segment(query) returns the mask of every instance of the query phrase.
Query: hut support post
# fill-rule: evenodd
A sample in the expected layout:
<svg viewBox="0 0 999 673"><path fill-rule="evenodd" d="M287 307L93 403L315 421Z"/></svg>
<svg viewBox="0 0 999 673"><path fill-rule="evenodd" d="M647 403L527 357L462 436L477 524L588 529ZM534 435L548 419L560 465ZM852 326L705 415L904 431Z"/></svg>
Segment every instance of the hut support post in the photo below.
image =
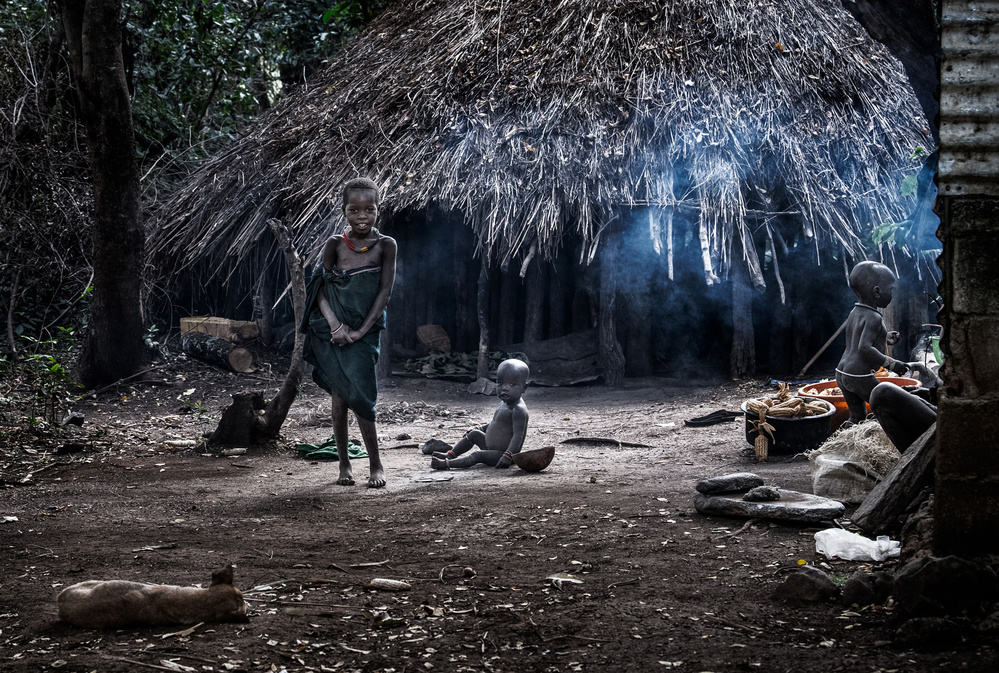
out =
<svg viewBox="0 0 999 673"><path fill-rule="evenodd" d="M536 343L543 339L544 306L547 282L547 266L539 256L535 256L528 268L526 276L526 297L524 339L524 343Z"/></svg>
<svg viewBox="0 0 999 673"><path fill-rule="evenodd" d="M730 356L730 374L733 379L739 379L754 374L756 367L755 340L752 312L752 289L749 284L748 274L744 264L739 260L732 264L732 314L733 332Z"/></svg>
<svg viewBox="0 0 999 673"><path fill-rule="evenodd" d="M453 253L455 309L455 332L452 338L452 348L457 351L466 352L470 350L474 340L475 326L472 320L473 308L470 287L470 261L469 250L473 249L474 243L467 234L467 228L459 225L454 238Z"/></svg>
<svg viewBox="0 0 999 673"><path fill-rule="evenodd" d="M564 262L566 255L562 254L553 264L549 272L549 299L548 322L548 338L558 338L564 336L566 332L566 298L565 277L568 273L568 268Z"/></svg>
<svg viewBox="0 0 999 673"><path fill-rule="evenodd" d="M487 260L483 257L479 274L477 288L477 314L479 329L479 340L477 366L477 379L488 378L489 374L489 355L490 347L489 324L489 297L490 293L488 265Z"/></svg>
<svg viewBox="0 0 999 673"><path fill-rule="evenodd" d="M266 263L266 259L262 259L260 265L261 271L257 285L257 290L254 300L257 324L260 332L260 338L263 345L267 347L271 346L273 342L273 320L274 288L272 274Z"/></svg>
<svg viewBox="0 0 999 673"><path fill-rule="evenodd" d="M615 318L616 288L616 270L615 266L616 256L614 246L608 240L601 246L600 263L600 278L598 324L599 330L599 350L600 362L605 374L605 385L615 388L623 387L625 360L622 348L617 339Z"/></svg>
<svg viewBox="0 0 999 673"><path fill-rule="evenodd" d="M519 287L519 278L518 274L506 270L499 275L498 283L500 292L499 299L499 313L496 325L496 343L502 347L516 342L516 331L519 309L517 299Z"/></svg>

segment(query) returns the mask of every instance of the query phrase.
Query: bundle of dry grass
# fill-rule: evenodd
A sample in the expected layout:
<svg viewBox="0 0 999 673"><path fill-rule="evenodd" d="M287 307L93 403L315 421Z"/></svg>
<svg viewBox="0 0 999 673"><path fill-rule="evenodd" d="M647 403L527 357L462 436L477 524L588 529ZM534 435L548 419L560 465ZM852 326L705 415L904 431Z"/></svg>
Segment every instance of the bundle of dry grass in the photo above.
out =
<svg viewBox="0 0 999 673"><path fill-rule="evenodd" d="M864 467L868 475L880 480L897 464L901 456L877 421L866 421L847 428L841 428L832 435L817 449L806 454L814 463L813 458L823 454L840 456Z"/></svg>
<svg viewBox="0 0 999 673"><path fill-rule="evenodd" d="M759 246L837 247L845 259L860 257L866 227L903 218L911 204L898 191L913 147L933 144L921 111L900 65L834 0L525 0L411 0L398 3L380 17L318 77L253 125L243 139L207 162L153 218L149 241L153 263L164 276L183 270L202 281L260 268L261 254L277 256L265 221L279 217L292 228L298 248L311 251L329 232L329 217L339 209L339 186L355 175L369 175L382 186L387 214L429 206L459 213L477 234L479 253L500 262L532 253L553 257L566 235L581 239L584 262L595 254L603 231L622 210L640 209L640 235L671 263L676 245L698 246L708 283L724 278L733 264L745 264L755 285L763 286Z"/></svg>

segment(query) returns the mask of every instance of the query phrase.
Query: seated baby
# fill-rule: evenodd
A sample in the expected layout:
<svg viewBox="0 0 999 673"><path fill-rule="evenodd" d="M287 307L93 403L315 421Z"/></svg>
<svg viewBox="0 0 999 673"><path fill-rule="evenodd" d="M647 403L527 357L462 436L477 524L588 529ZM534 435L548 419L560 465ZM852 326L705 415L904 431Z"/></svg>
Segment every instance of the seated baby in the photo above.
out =
<svg viewBox="0 0 999 673"><path fill-rule="evenodd" d="M466 468L481 463L499 468L507 468L511 465L514 455L520 452L525 441L528 421L528 410L522 398L529 376L528 364L518 359L509 359L502 362L497 369L497 395L501 401L490 423L469 430L450 451L434 453L431 462L432 469ZM474 447L479 449L468 453Z"/></svg>

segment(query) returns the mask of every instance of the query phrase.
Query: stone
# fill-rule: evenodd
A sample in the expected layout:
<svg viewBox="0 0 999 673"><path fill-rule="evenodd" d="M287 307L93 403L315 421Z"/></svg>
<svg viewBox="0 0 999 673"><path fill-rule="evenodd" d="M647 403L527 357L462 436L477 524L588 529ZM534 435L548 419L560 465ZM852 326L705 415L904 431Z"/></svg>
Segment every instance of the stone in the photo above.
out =
<svg viewBox="0 0 999 673"><path fill-rule="evenodd" d="M771 486L757 486L748 491L743 497L743 501L758 502L773 501L781 499L781 494L778 488Z"/></svg>
<svg viewBox="0 0 999 673"><path fill-rule="evenodd" d="M900 537L901 541L901 550L899 561L903 564L921 558L933 556L933 539L934 521L933 516L934 496L930 495L928 499L921 503L916 512L910 515L903 526Z"/></svg>
<svg viewBox="0 0 999 673"><path fill-rule="evenodd" d="M956 621L941 617L920 617L907 620L898 627L895 634L895 644L899 646L912 647L922 649L947 649L960 644L963 638L971 630L966 626Z"/></svg>
<svg viewBox="0 0 999 673"><path fill-rule="evenodd" d="M446 452L452 449L452 446L438 439L431 439L422 445L420 450L425 455L429 455L435 452Z"/></svg>
<svg viewBox="0 0 999 673"><path fill-rule="evenodd" d="M488 396L494 395L496 390L496 384L492 381L486 378L480 378L468 386L468 392L471 394L480 394Z"/></svg>
<svg viewBox="0 0 999 673"><path fill-rule="evenodd" d="M910 562L897 571L894 578L894 595L898 613L901 618L952 616L961 614L984 615L991 609L991 605L999 596L999 579L991 568L956 556L921 558Z"/></svg>
<svg viewBox="0 0 999 673"><path fill-rule="evenodd" d="M898 516L902 514L923 488L932 482L936 453L936 424L934 424L903 453L900 460L886 477L870 492L851 517L851 522L869 534L879 534L895 522Z"/></svg>
<svg viewBox="0 0 999 673"><path fill-rule="evenodd" d="M65 426L69 425L82 426L85 420L85 416L82 412L76 411L72 411L62 420L62 425Z"/></svg>
<svg viewBox="0 0 999 673"><path fill-rule="evenodd" d="M701 514L750 518L756 517L789 521L816 522L828 521L841 517L846 509L842 503L815 495L782 489L780 500L764 502L752 502L743 500L740 495L705 495L701 493L696 494L694 500L695 507Z"/></svg>
<svg viewBox="0 0 999 673"><path fill-rule="evenodd" d="M700 493L708 495L724 493L746 491L764 484L763 478L753 473L745 472L739 472L702 480L697 483L695 488Z"/></svg>
<svg viewBox="0 0 999 673"><path fill-rule="evenodd" d="M816 602L836 598L840 591L825 572L812 566L802 566L774 589L771 597L776 600L787 600Z"/></svg>
<svg viewBox="0 0 999 673"><path fill-rule="evenodd" d="M882 571L868 573L858 569L847 581L842 590L842 603L847 606L853 606L862 607L874 604L883 605L892 593L893 579L892 574Z"/></svg>

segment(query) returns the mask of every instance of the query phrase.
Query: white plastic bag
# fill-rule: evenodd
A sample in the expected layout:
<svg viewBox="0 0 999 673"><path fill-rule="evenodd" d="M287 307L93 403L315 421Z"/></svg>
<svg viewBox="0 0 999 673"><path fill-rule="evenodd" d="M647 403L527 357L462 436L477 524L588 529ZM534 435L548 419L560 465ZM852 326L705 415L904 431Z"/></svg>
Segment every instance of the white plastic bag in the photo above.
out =
<svg viewBox="0 0 999 673"><path fill-rule="evenodd" d="M886 536L880 536L875 540L838 528L831 528L814 533L817 553L821 553L828 559L836 558L857 561L870 561L881 562L889 558L899 557L901 542L891 540Z"/></svg>

